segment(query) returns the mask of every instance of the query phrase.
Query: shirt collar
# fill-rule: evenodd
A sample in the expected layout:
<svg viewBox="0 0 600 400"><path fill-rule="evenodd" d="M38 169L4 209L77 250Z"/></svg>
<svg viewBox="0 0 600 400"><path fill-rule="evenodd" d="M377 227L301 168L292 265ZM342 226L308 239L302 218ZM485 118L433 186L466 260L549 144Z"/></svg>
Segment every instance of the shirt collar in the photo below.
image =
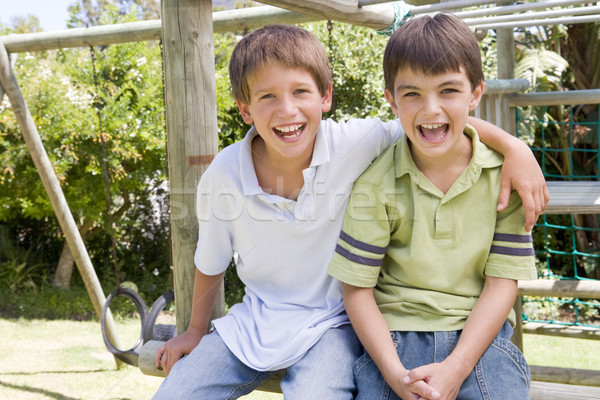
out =
<svg viewBox="0 0 600 400"><path fill-rule="evenodd" d="M247 133L240 143L239 160L240 173L244 195L251 195L263 193L259 185L252 159L252 146L251 148L252 140L259 134L253 126Z"/></svg>

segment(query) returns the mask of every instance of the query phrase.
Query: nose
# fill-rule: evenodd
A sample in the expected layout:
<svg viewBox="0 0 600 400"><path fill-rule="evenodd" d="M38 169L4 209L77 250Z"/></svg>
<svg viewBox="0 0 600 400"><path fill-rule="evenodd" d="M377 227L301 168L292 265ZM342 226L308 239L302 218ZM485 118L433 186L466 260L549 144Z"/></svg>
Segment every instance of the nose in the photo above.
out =
<svg viewBox="0 0 600 400"><path fill-rule="evenodd" d="M286 95L279 98L278 109L279 113L285 116L291 116L297 114L298 108L295 99L291 96Z"/></svg>
<svg viewBox="0 0 600 400"><path fill-rule="evenodd" d="M423 101L422 111L427 115L435 115L439 114L441 109L440 104L440 102L437 96L426 96Z"/></svg>

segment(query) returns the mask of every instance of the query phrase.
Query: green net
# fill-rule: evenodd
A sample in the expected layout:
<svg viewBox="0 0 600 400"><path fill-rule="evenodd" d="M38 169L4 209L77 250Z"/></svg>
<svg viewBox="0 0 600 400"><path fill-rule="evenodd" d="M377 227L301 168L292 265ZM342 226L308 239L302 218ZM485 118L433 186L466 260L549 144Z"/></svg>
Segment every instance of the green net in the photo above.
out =
<svg viewBox="0 0 600 400"><path fill-rule="evenodd" d="M600 105L580 105L578 106L548 106L517 109L517 135L526 139L537 158L548 181L600 181L599 139L600 135ZM598 215L568 215L544 215L538 222L533 232L538 274L541 279L596 280L600 279L600 225ZM600 301L587 299L552 297L525 297L523 299L523 321L540 322L565 325L592 326L596 327L600 326Z"/></svg>

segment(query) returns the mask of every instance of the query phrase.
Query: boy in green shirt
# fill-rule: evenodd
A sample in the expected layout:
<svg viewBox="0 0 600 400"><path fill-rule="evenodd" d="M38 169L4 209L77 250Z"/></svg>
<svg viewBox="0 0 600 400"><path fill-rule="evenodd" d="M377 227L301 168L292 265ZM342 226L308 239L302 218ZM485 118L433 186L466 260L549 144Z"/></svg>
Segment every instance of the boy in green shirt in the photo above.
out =
<svg viewBox="0 0 600 400"><path fill-rule="evenodd" d="M517 279L536 279L531 235L524 228L524 211L520 198L513 192L507 208L499 213L495 206L500 187L501 156L480 142L476 131L467 124L468 114L478 105L484 90L480 51L474 35L462 21L450 14L419 17L403 25L389 40L384 56L385 95L407 133L380 156L355 183L336 250L327 272L345 283L343 297L350 320L367 353L355 363L359 399L419 399L425 385L433 387L432 399L527 399L530 381L529 370L521 353L510 341L515 318L512 307L516 297Z"/></svg>

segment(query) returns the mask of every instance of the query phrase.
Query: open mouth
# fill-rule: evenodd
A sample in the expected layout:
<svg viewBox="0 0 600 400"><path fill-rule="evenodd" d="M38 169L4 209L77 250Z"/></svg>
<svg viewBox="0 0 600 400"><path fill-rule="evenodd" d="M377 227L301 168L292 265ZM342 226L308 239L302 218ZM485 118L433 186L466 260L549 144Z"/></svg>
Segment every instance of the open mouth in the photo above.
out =
<svg viewBox="0 0 600 400"><path fill-rule="evenodd" d="M292 124L292 125L277 127L273 128L273 132L283 139L290 141L294 140L300 137L302 134L306 125L304 124Z"/></svg>
<svg viewBox="0 0 600 400"><path fill-rule="evenodd" d="M416 126L421 135L426 141L435 142L443 140L447 135L449 131L449 124L436 123L434 124L423 124Z"/></svg>

